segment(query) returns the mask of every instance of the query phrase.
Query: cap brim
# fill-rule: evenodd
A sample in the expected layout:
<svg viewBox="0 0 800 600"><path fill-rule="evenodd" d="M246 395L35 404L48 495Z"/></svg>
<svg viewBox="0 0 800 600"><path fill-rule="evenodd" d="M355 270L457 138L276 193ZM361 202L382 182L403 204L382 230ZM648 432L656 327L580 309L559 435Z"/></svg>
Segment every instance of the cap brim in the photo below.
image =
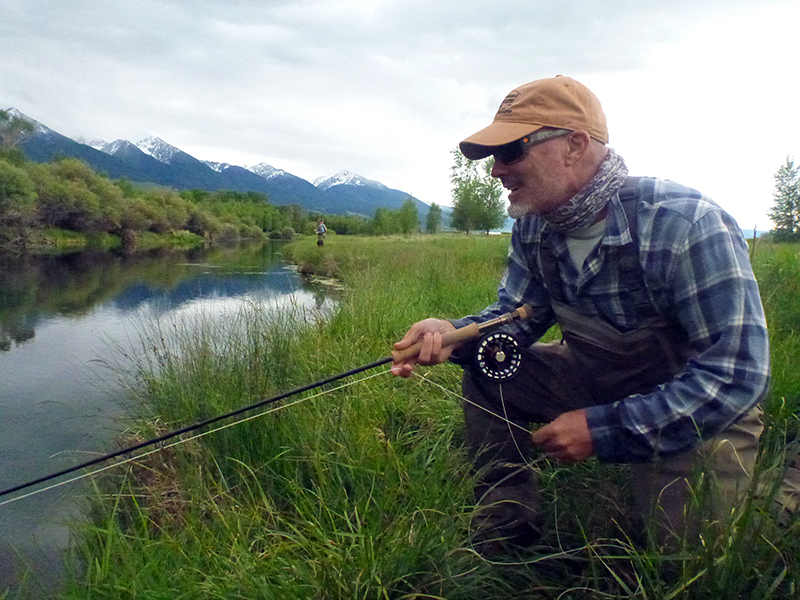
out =
<svg viewBox="0 0 800 600"><path fill-rule="evenodd" d="M459 145L461 151L469 160L478 160L486 157L493 153L494 148L512 142L540 129L544 126L527 123L520 123L496 121L490 125L462 141Z"/></svg>

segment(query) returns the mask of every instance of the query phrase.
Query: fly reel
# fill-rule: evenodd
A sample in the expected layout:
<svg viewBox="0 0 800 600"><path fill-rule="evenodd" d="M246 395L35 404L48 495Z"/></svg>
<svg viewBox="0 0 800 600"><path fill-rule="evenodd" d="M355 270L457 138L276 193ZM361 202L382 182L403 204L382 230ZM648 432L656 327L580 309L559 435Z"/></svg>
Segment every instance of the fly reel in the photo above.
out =
<svg viewBox="0 0 800 600"><path fill-rule="evenodd" d="M480 339L476 349L475 360L478 370L489 379L500 382L511 379L519 370L522 360L522 353L519 343L511 334L504 332L496 332L487 334Z"/></svg>

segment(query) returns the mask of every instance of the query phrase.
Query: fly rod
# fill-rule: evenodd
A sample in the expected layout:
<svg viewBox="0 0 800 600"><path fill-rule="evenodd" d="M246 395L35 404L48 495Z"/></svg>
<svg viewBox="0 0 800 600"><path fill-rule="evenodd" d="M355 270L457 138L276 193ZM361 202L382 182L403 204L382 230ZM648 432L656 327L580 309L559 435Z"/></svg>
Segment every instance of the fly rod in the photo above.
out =
<svg viewBox="0 0 800 600"><path fill-rule="evenodd" d="M418 355L423 343L419 342L401 351L394 350L391 355L376 361L348 371L340 373L267 399L262 399L250 405L216 416L195 423L147 440L89 460L73 466L0 491L0 497L46 482L136 451L146 447L155 445L189 432L197 430L226 419L240 415L274 403L287 398L380 366L392 362L398 362ZM515 310L480 324L472 323L466 326L447 333L442 336L442 346L448 346L478 337L486 330L518 320L528 319L531 315L531 306L525 305Z"/></svg>

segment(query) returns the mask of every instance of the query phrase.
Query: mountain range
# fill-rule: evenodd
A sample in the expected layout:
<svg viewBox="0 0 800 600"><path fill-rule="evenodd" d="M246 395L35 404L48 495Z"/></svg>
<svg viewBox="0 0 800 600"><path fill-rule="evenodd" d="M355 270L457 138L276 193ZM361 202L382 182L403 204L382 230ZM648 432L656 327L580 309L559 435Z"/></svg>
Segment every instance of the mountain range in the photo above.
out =
<svg viewBox="0 0 800 600"><path fill-rule="evenodd" d="M14 117L23 119L35 125L33 130L19 144L26 157L36 162L47 162L59 157L73 157L84 161L97 171L105 174L112 179L125 179L137 183L155 184L180 190L197 189L264 193L274 205L296 204L307 210L330 214L352 214L372 217L379 206L397 211L408 198L412 197L417 207L420 220L424 222L429 206L405 192L391 188L348 171L343 171L331 177L323 177L311 182L265 163L247 167L200 160L156 137L149 137L135 143L125 140L110 142L67 137L13 108L7 111Z"/></svg>

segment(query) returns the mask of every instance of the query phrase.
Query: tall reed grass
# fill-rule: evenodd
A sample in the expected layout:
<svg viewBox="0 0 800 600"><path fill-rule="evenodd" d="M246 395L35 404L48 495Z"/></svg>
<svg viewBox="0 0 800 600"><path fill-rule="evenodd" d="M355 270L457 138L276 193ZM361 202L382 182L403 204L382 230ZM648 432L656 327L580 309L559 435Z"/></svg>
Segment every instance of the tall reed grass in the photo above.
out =
<svg viewBox="0 0 800 600"><path fill-rule="evenodd" d="M78 530L77 554L83 566L69 584L63 598L377 599L636 598L660 600L679 598L793 598L799 595L800 523L796 517L780 527L772 513L770 484L779 478L786 441L796 434L800 390L798 334L800 330L800 247L762 246L754 258L772 332L774 383L766 406L769 426L760 463L761 494L754 494L724 523L708 523L702 534L668 555L640 543L628 492L622 484L624 468L590 461L568 469L539 458L549 532L541 547L512 560L486 561L470 549L467 533L473 478L464 452L460 403L446 390L459 390L460 370L451 364L421 370L425 379L398 380L382 373L317 397L308 392L298 404L169 449L97 481L97 495L90 500L91 523ZM253 306L225 325L205 323L179 334L174 345L161 344L157 334L146 344L147 358L136 363L142 422L132 435L142 437L222 412L385 356L411 323L427 316L454 317L477 311L492 301L505 260L508 237L442 235L395 238L331 237L321 249L304 239L287 249L291 260L342 280L347 287L335 313L324 320L298 307L278 314ZM697 498L698 510L713 498Z"/></svg>

